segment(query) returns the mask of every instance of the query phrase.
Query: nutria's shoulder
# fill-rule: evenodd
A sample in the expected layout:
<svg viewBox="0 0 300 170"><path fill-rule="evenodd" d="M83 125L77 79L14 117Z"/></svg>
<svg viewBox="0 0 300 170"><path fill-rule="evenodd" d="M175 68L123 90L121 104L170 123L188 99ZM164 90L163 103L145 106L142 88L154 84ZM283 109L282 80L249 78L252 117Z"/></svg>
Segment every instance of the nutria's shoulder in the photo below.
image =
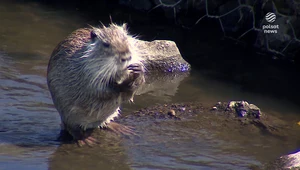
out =
<svg viewBox="0 0 300 170"><path fill-rule="evenodd" d="M80 28L71 33L70 35L59 43L53 51L51 55L52 60L54 60L58 57L64 56L65 57L71 57L80 50L81 50L83 46L87 43L91 41L91 36L90 36L92 29L93 28ZM58 55L58 53L63 53L63 55Z"/></svg>

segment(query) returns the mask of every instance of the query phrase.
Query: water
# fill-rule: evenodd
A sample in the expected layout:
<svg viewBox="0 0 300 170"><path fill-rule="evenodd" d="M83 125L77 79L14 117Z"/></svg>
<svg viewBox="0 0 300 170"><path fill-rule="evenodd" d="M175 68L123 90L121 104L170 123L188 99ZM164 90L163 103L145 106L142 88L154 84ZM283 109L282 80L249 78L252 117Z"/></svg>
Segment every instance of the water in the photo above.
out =
<svg viewBox="0 0 300 170"><path fill-rule="evenodd" d="M62 144L56 140L60 129L60 119L53 105L46 83L46 70L49 57L56 44L72 31L87 24L94 24L94 21L90 21L84 16L77 12L53 8L32 2L25 3L8 1L0 1L0 8L0 108L0 169L6 170L23 169L53 169L57 170L70 169L216 169L249 169L249 165L259 165L299 148L299 139L285 140L264 136L254 138L241 132L229 131L222 133L222 129L215 130L201 127L201 121L197 120L180 122L151 120L123 120L135 125L137 131L142 132L138 138L132 137L126 138L103 132L99 134L102 140L99 146L92 148L79 148L75 145L69 144ZM246 100L257 105L265 112L291 123L299 121L299 107L283 99L275 99L270 97L241 90L239 86L211 79L194 70L190 76L183 78L180 83L165 87L158 88L136 97L134 105L124 105L124 115L129 115L131 111L159 103L181 102L188 101L200 101L206 106L210 106L219 101L240 100Z"/></svg>

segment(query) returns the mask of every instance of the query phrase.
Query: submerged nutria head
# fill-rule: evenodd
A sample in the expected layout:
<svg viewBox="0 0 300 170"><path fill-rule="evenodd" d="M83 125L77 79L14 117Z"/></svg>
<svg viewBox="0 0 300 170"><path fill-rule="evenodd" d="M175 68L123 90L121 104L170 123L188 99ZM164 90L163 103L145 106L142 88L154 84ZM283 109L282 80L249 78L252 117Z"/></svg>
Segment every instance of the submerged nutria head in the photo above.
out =
<svg viewBox="0 0 300 170"><path fill-rule="evenodd" d="M81 61L84 66L82 71L88 74L91 82L87 83L93 87L104 88L101 86L108 86L110 82L116 82L120 84L128 77L129 73L128 66L134 63L142 64L141 59L138 54L138 49L134 45L136 39L129 35L127 31L126 24L119 26L111 23L108 27L104 26L101 28L92 27L90 34L91 41L86 44L84 51L80 54L76 58Z"/></svg>

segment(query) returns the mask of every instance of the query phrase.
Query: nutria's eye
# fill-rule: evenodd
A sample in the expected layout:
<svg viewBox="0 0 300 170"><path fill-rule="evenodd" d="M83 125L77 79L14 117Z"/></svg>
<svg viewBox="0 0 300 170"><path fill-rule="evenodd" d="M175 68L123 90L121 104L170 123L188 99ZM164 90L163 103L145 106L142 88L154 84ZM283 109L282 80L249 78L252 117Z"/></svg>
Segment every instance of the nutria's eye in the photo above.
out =
<svg viewBox="0 0 300 170"><path fill-rule="evenodd" d="M126 58L121 58L121 62L125 62L131 60L132 57L130 56Z"/></svg>
<svg viewBox="0 0 300 170"><path fill-rule="evenodd" d="M111 46L109 45L111 44L103 42L103 46L107 48Z"/></svg>
<svg viewBox="0 0 300 170"><path fill-rule="evenodd" d="M93 39L98 36L96 34L93 29L90 33L91 38Z"/></svg>

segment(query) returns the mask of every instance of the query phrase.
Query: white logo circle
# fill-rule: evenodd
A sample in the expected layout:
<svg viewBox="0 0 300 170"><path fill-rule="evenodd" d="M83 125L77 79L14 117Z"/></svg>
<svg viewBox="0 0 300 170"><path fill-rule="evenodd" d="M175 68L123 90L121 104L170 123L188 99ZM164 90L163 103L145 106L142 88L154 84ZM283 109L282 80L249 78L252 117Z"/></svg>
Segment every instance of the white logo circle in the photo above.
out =
<svg viewBox="0 0 300 170"><path fill-rule="evenodd" d="M268 12L265 17L265 18L267 22L272 23L276 20L276 15L274 13L270 12Z"/></svg>

